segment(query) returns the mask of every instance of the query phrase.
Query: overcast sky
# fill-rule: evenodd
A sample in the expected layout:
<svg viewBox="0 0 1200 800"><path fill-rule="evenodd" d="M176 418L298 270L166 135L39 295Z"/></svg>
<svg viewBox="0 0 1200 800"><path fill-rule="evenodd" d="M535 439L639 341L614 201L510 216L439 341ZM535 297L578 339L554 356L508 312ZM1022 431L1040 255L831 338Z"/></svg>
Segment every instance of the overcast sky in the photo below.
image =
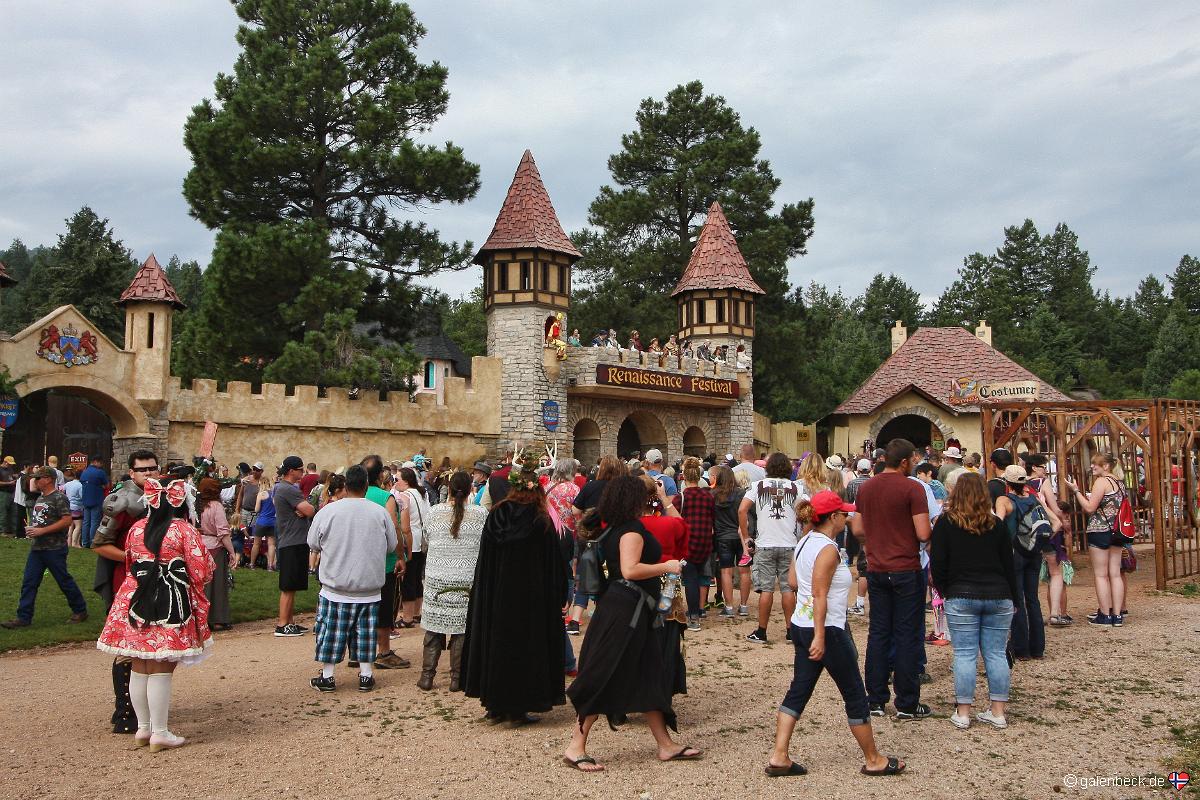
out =
<svg viewBox="0 0 1200 800"><path fill-rule="evenodd" d="M1168 273L1183 253L1200 254L1200 8L1195 2L984 3L882 3L552 2L418 0L412 4L429 31L418 52L449 67L450 108L433 132L437 140L454 140L482 170L483 187L473 202L423 211L422 217L452 240L485 240L523 149L531 147L566 230L584 226L587 206L609 177L604 162L631 128L638 101L698 78L762 135L763 153L782 182L777 201L815 200L815 232L806 255L789 265L793 284L815 280L857 294L875 272L897 273L930 299L941 293L967 253L994 251L1005 227L1031 217L1044 233L1061 220L1076 231L1098 269L1097 286L1128 295L1146 272ZM237 54L234 10L222 0L66 2L7 0L0 24L0 248L17 236L28 244L53 244L66 219L85 203L107 219L140 261L150 252L208 263L213 234L190 217L179 188L191 161L182 144L182 127L192 105L210 95L217 71L229 71ZM476 270L436 279L437 286L460 295L481 280Z"/></svg>

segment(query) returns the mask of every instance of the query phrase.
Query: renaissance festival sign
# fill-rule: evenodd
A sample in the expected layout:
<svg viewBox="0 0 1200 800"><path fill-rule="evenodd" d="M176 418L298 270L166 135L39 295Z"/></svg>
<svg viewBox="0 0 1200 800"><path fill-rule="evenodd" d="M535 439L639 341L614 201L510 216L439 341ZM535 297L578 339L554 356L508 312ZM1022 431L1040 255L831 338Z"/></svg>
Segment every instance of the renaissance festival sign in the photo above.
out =
<svg viewBox="0 0 1200 800"><path fill-rule="evenodd" d="M1036 402L1040 397L1040 382L1034 381L987 382L968 378L958 378L952 382L949 403L954 406L971 406L983 403L1017 401Z"/></svg>
<svg viewBox="0 0 1200 800"><path fill-rule="evenodd" d="M645 389L676 394L694 395L734 399L739 398L739 383L735 380L676 374L604 364L598 364L596 379L597 384L636 389Z"/></svg>

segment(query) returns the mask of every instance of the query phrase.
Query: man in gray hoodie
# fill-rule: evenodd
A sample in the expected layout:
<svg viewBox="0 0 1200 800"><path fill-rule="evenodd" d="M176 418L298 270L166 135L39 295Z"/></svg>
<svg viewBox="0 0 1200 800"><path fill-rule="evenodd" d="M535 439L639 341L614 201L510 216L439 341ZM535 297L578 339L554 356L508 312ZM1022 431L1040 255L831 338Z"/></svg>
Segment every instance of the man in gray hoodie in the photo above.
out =
<svg viewBox="0 0 1200 800"><path fill-rule="evenodd" d="M346 497L326 504L313 518L307 540L310 551L320 554L319 575L320 589L316 624L316 660L322 664L322 674L311 679L310 685L320 692L335 691L334 668L349 651L351 659L359 662L359 691L366 692L375 688L372 665L376 649L376 632L384 573L385 555L397 548L397 533L391 517L385 509L365 498L368 484L367 470L355 464L346 471Z"/></svg>

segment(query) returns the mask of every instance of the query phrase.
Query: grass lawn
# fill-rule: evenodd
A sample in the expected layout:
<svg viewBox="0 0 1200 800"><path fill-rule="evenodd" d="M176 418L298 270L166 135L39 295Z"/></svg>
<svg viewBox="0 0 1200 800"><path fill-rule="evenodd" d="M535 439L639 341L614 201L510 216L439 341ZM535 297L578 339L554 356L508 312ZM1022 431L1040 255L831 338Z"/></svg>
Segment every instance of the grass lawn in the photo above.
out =
<svg viewBox="0 0 1200 800"><path fill-rule="evenodd" d="M80 625L65 622L71 613L64 596L51 576L47 572L39 589L33 622L30 627L14 630L0 629L0 652L97 639L105 618L102 602L92 588L96 556L90 551L72 548L68 558L69 569L87 600L89 619ZM278 607L278 573L240 569L235 572L235 584L231 594L232 614L234 623L275 617ZM15 617L29 542L25 540L4 538L0 540L0 619L6 620ZM296 596L296 609L299 613L311 611L316 608L317 588L315 581L310 581L310 589Z"/></svg>

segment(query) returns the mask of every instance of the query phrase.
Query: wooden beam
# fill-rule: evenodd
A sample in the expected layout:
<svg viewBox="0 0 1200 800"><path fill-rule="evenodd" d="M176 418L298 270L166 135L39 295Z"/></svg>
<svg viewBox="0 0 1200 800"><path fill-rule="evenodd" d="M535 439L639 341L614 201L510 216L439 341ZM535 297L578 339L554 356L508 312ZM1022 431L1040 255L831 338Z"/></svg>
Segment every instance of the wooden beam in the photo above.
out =
<svg viewBox="0 0 1200 800"><path fill-rule="evenodd" d="M1151 487L1154 512L1154 524L1153 528L1156 589L1161 590L1167 589L1167 559L1164 517L1171 512L1169 491L1165 491L1161 481L1160 458L1169 457L1166 453L1161 452L1162 448L1155 448L1150 454L1147 479ZM1151 439L1160 445L1163 441L1160 417L1161 407L1157 404L1150 409L1150 421Z"/></svg>
<svg viewBox="0 0 1200 800"><path fill-rule="evenodd" d="M1104 419L1105 415L1103 411L1099 411L1090 416L1082 428L1068 443L1066 449L1069 451L1074 450L1085 437L1091 435L1091 430L1094 425Z"/></svg>
<svg viewBox="0 0 1200 800"><path fill-rule="evenodd" d="M1022 410L1011 424L995 438L992 449L1004 447L1029 417L1033 410L1033 406L1028 406Z"/></svg>
<svg viewBox="0 0 1200 800"><path fill-rule="evenodd" d="M1118 430L1122 430L1130 438L1132 438L1147 454L1151 449L1149 443L1109 409L1104 407L1101 410L1105 415L1114 425Z"/></svg>

